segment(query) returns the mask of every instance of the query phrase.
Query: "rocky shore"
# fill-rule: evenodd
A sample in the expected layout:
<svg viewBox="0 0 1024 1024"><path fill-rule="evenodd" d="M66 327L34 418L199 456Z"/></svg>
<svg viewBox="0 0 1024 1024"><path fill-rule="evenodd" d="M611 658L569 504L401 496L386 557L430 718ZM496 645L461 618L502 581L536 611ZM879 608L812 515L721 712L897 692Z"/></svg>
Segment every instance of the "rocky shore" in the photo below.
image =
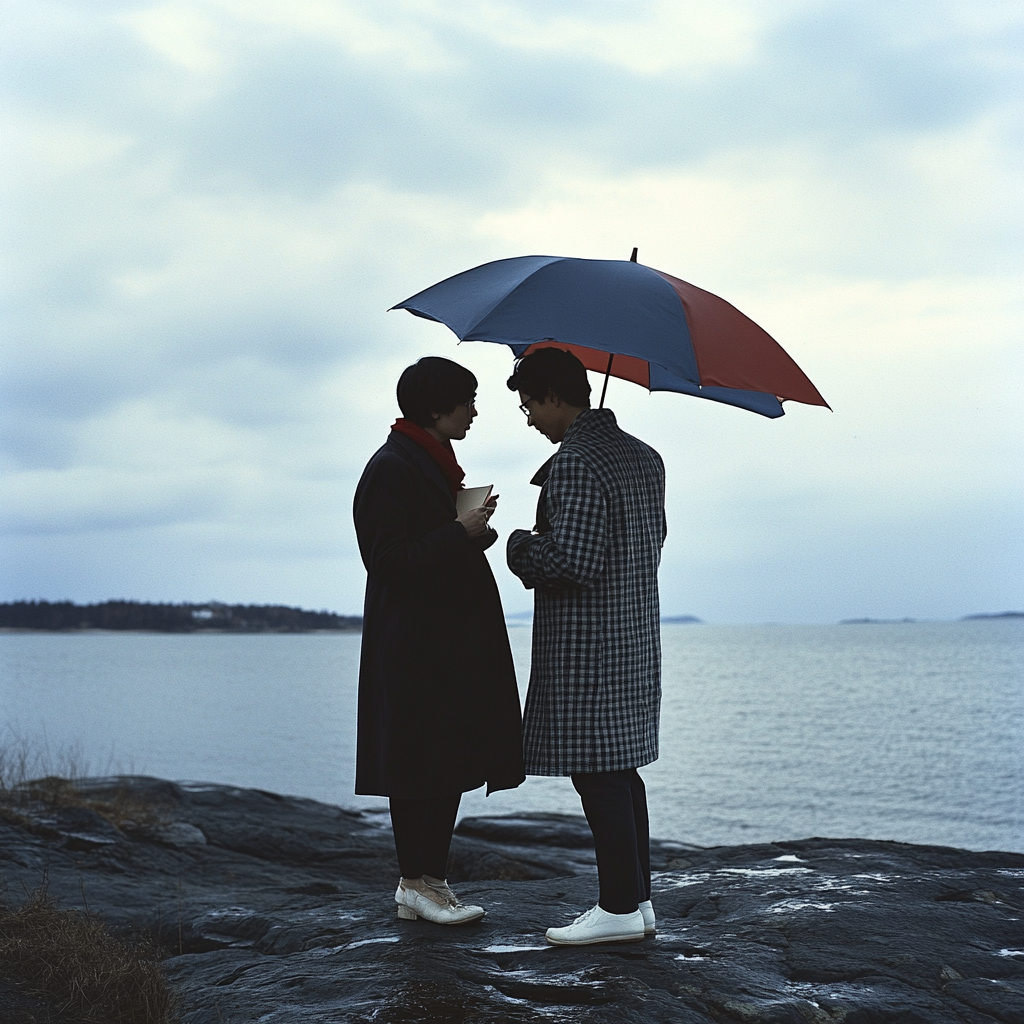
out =
<svg viewBox="0 0 1024 1024"><path fill-rule="evenodd" d="M85 806L26 803L0 814L0 880L10 896L47 883L66 908L87 905L117 931L154 934L168 954L164 967L181 1000L184 1024L317 1024L329 1022L615 1022L844 1024L1024 1024L1024 856L851 839L819 839L706 849L670 842L653 843L658 936L637 944L579 949L548 947L544 927L565 922L595 902L596 874L584 819L546 815L465 819L456 834L448 877L462 897L489 909L483 921L457 929L397 920L392 896L398 875L387 817L254 790L135 777L80 782Z"/></svg>

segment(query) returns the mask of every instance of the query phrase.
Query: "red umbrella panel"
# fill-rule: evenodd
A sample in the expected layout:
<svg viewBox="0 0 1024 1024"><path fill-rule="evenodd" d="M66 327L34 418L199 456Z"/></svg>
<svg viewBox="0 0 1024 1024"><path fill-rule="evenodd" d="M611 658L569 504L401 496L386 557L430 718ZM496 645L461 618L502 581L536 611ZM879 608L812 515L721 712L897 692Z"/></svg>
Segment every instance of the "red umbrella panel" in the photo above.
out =
<svg viewBox="0 0 1024 1024"><path fill-rule="evenodd" d="M669 284L680 299L689 328L701 385L753 391L769 391L782 399L828 407L827 403L797 364L773 338L756 323L725 300L714 294L657 270L653 270Z"/></svg>
<svg viewBox="0 0 1024 1024"><path fill-rule="evenodd" d="M570 351L582 362L585 368L605 375L600 402L603 407L609 375L635 383L652 392L658 391L680 393L745 409L773 419L785 415L782 403L777 396L759 392L711 386L703 387L681 379L658 365L634 356L616 355L577 345L571 345L550 339L527 346L511 346L517 357L542 348L552 347Z"/></svg>

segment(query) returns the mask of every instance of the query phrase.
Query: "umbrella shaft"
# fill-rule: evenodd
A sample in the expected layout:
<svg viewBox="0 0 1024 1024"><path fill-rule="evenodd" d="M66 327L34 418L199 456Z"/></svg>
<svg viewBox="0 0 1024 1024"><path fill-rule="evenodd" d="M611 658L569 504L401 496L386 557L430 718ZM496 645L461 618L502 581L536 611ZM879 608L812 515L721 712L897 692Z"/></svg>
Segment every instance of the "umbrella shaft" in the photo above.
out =
<svg viewBox="0 0 1024 1024"><path fill-rule="evenodd" d="M610 353L606 370L605 378L603 384L599 408L603 408L611 369L614 357L614 353Z"/></svg>

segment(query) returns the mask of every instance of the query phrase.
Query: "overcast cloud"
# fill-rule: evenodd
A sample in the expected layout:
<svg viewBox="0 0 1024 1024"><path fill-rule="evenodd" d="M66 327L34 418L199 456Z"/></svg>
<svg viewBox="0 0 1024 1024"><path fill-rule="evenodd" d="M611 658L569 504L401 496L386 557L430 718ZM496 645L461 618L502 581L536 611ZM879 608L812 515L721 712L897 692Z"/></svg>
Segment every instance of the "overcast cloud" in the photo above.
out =
<svg viewBox="0 0 1024 1024"><path fill-rule="evenodd" d="M943 618L1023 606L1021 217L1024 11L1016 0L689 2L418 0L385 4L339 0L181 0L151 5L110 0L8 0L3 18L4 331L2 377L2 598L136 599L284 603L358 613L364 580L349 516L355 480L397 413L393 387L401 368L425 353L456 357L480 377L480 419L456 451L472 484L494 481L502 494L498 530L531 525L536 494L526 481L551 447L526 427L503 383L512 357L500 346L456 343L447 329L386 308L439 279L489 259L536 253L639 260L723 295L763 325L802 365L835 412L791 404L780 421L612 380L608 401L624 427L660 449L669 468L669 536L662 572L663 610L718 621L829 621L854 616ZM530 597L504 568L499 546L490 554L509 613L529 608Z"/></svg>

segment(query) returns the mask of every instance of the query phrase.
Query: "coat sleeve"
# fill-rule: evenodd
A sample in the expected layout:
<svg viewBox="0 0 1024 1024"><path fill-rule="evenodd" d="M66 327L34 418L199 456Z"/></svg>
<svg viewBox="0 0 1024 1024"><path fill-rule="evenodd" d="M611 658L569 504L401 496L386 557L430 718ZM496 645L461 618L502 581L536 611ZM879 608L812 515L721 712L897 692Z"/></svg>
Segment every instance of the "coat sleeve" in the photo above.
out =
<svg viewBox="0 0 1024 1024"><path fill-rule="evenodd" d="M411 503L416 500L416 486L409 473L393 460L371 460L356 490L353 513L360 553L367 572L385 586L398 586L440 574L467 547L468 539L464 526L454 520L421 536L414 536L409 529Z"/></svg>
<svg viewBox="0 0 1024 1024"><path fill-rule="evenodd" d="M498 539L498 533L492 528L488 526L485 533L481 537L474 539L470 539L470 544L476 547L481 551L485 551L491 547Z"/></svg>
<svg viewBox="0 0 1024 1024"><path fill-rule="evenodd" d="M604 490L595 476L577 457L567 453L554 462L546 487L546 505L551 531L541 536L521 530L514 531L507 542L507 558L509 567L522 581L527 588L542 587L573 589L594 586L604 570L606 557L608 504Z"/></svg>

